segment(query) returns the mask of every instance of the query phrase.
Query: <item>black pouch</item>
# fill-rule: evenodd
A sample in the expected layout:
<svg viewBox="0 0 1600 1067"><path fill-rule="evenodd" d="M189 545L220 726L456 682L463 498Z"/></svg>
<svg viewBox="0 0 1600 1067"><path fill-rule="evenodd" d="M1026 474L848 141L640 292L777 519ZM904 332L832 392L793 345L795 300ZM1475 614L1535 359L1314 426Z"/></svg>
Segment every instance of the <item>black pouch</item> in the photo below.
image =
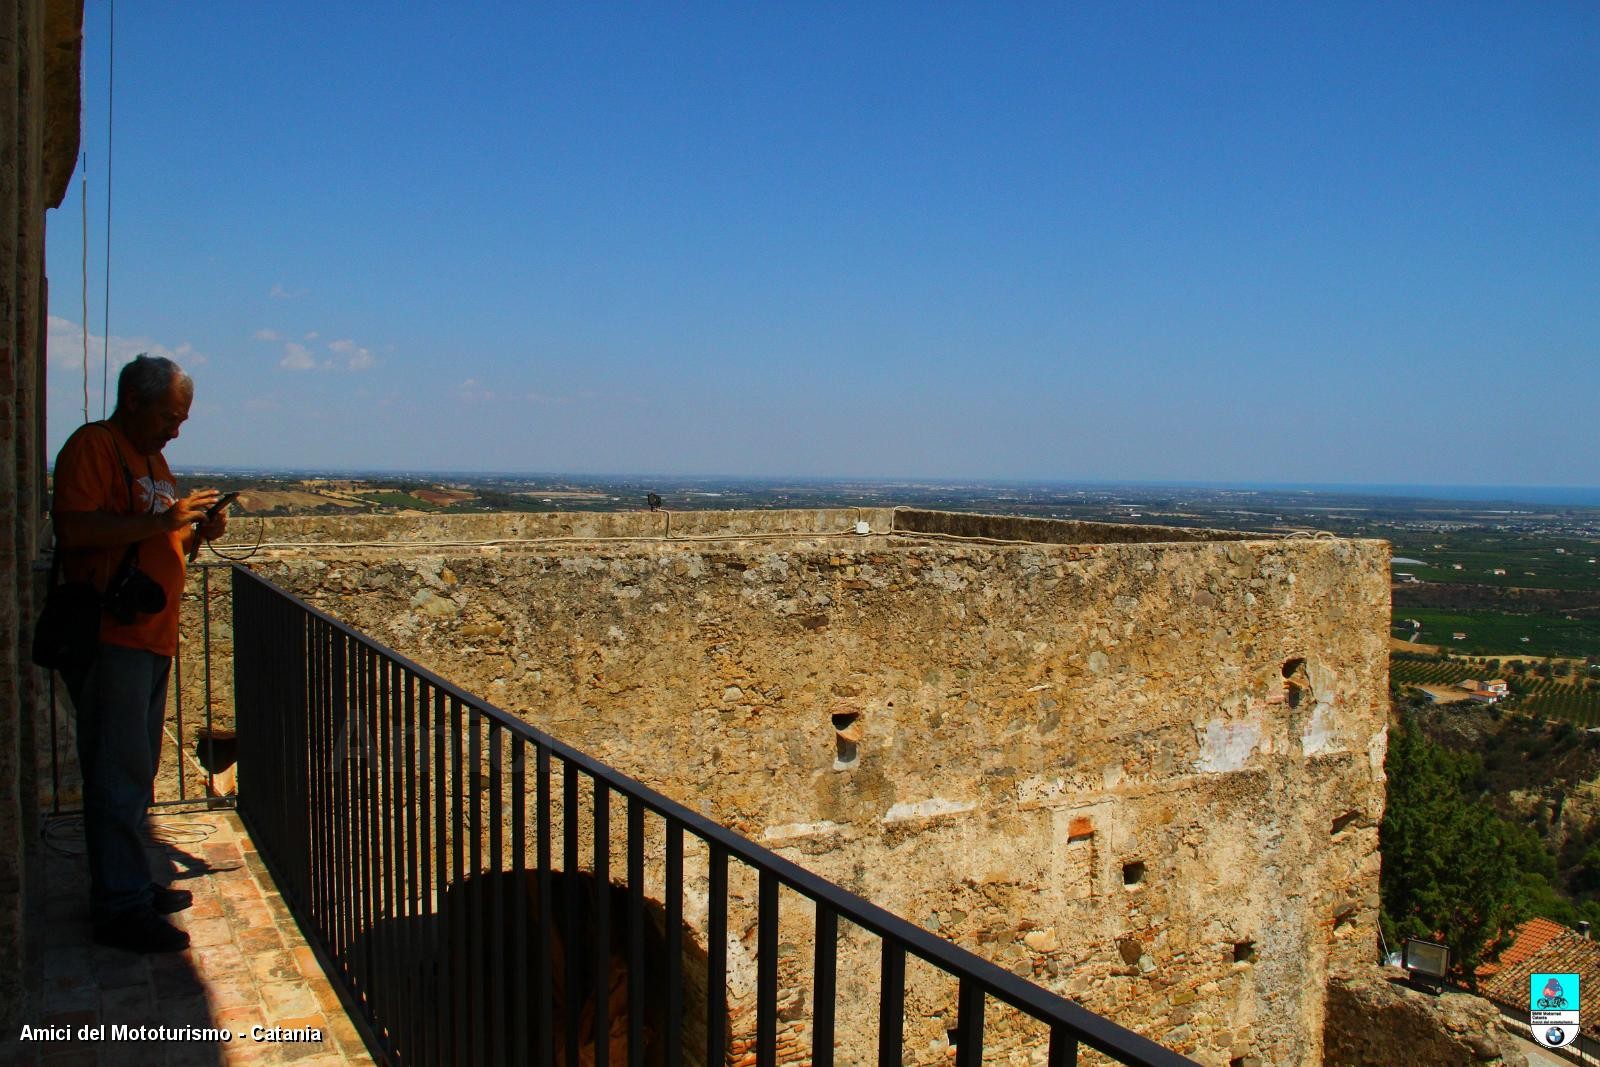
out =
<svg viewBox="0 0 1600 1067"><path fill-rule="evenodd" d="M60 547L53 553L50 580L42 610L34 628L31 650L32 661L40 667L58 670L82 669L93 661L98 645L102 603L100 594L89 582L56 583L60 566Z"/></svg>

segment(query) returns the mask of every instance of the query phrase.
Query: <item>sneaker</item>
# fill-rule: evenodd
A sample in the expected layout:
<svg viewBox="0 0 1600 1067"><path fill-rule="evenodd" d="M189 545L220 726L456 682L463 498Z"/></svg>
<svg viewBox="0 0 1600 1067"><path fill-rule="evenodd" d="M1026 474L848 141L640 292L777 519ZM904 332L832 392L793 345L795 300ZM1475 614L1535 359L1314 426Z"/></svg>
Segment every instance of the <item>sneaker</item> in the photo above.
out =
<svg viewBox="0 0 1600 1067"><path fill-rule="evenodd" d="M153 912L129 913L95 927L94 940L100 944L143 954L181 951L189 946L190 940L188 933L171 925Z"/></svg>
<svg viewBox="0 0 1600 1067"><path fill-rule="evenodd" d="M188 890L176 889L158 884L152 884L152 908L159 915L172 914L189 908L192 903L192 894Z"/></svg>

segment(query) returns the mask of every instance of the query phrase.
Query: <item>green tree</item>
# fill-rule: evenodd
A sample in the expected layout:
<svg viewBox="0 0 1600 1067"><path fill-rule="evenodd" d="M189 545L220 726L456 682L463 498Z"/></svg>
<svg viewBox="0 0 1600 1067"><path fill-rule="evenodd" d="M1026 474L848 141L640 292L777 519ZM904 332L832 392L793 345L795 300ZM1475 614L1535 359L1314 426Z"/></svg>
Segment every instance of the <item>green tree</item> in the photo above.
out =
<svg viewBox="0 0 1600 1067"><path fill-rule="evenodd" d="M1535 902L1548 903L1547 855L1537 871L1538 880L1521 880L1510 857L1544 850L1496 815L1480 798L1476 782L1481 766L1470 754L1455 754L1426 740L1409 713L1403 710L1390 732L1387 762L1387 807L1380 833L1383 862L1380 884L1383 925L1393 945L1410 936L1442 940L1450 949L1453 968L1471 984L1475 967L1526 914Z"/></svg>

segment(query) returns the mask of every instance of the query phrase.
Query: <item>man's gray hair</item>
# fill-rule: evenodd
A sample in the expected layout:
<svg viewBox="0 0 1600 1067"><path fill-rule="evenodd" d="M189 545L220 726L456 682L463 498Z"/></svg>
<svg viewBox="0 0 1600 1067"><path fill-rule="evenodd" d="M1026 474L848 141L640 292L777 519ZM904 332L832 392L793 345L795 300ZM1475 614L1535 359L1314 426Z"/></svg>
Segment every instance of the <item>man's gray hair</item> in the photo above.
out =
<svg viewBox="0 0 1600 1067"><path fill-rule="evenodd" d="M119 407L130 399L147 405L165 396L175 382L184 392L193 393L193 381L174 360L141 353L123 367L119 374L117 389L117 403Z"/></svg>

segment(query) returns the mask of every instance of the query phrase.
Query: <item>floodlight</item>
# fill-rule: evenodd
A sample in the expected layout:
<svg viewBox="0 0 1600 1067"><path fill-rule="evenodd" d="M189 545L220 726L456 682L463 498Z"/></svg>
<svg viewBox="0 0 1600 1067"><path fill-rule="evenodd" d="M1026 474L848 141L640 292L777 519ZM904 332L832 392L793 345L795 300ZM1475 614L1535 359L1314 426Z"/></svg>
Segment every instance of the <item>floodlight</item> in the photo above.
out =
<svg viewBox="0 0 1600 1067"><path fill-rule="evenodd" d="M1436 994L1441 990L1449 970L1449 949L1446 945L1413 938L1409 938L1404 942L1402 964L1415 984L1431 987Z"/></svg>

